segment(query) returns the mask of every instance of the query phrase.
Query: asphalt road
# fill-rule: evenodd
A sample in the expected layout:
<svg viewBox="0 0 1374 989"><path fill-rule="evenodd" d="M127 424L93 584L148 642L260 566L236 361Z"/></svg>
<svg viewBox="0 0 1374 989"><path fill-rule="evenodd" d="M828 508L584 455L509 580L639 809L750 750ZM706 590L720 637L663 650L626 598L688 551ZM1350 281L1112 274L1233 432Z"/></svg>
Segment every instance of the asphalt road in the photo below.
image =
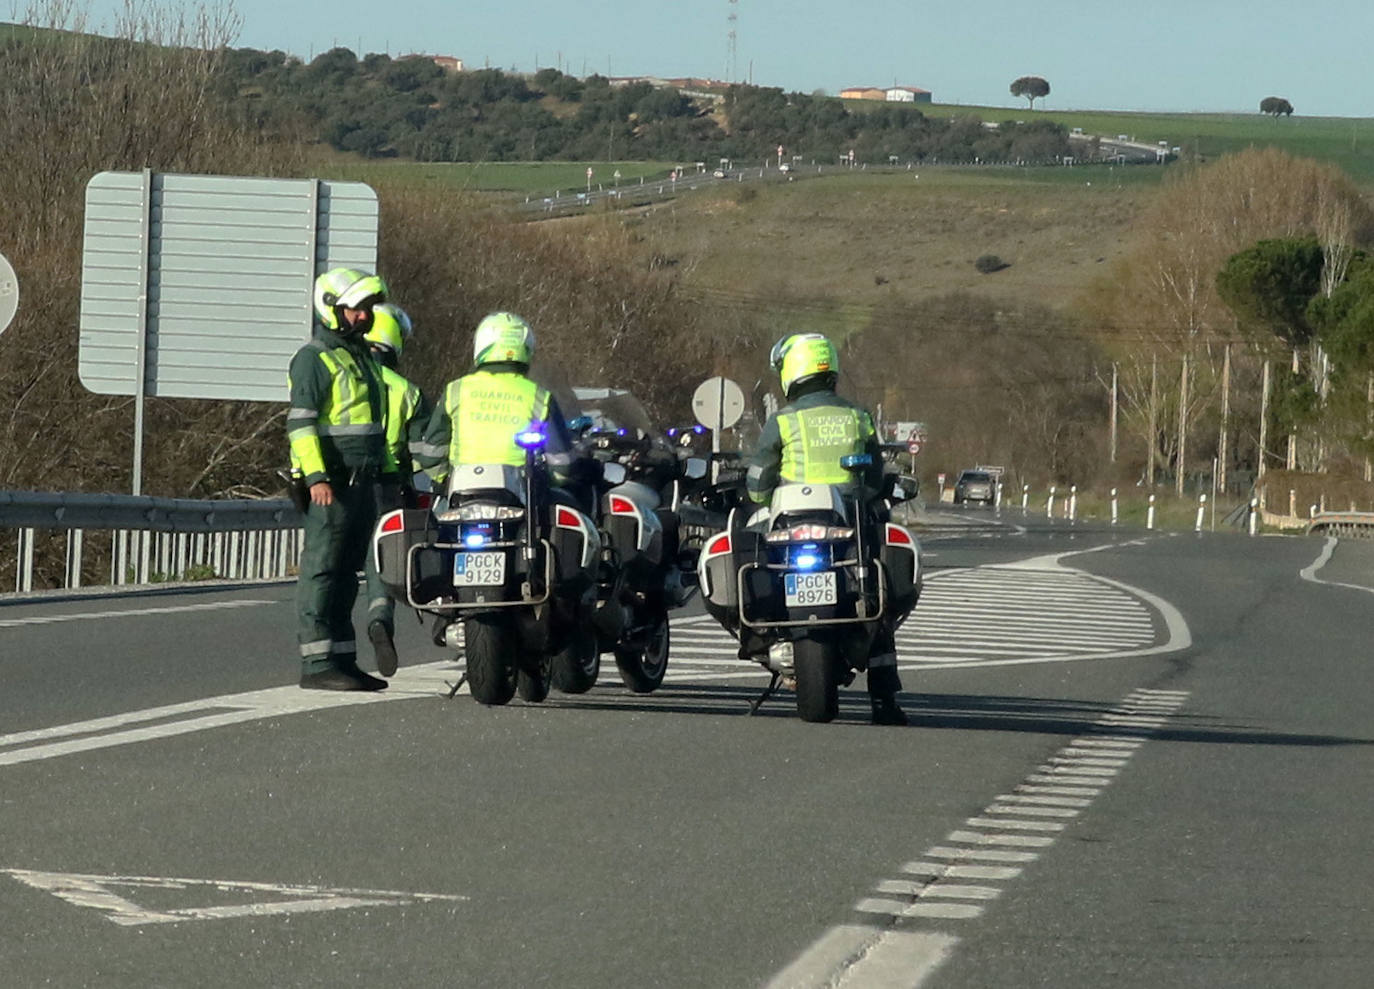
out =
<svg viewBox="0 0 1374 989"><path fill-rule="evenodd" d="M969 510L926 537L929 589L902 641L908 729L870 727L862 689L847 692L839 721L826 727L799 723L784 696L745 716L765 678L731 661L705 621L679 623L670 683L648 698L628 694L608 669L590 694L492 710L440 695L456 669L413 622L401 625L402 671L382 697L334 696L296 690L289 586L0 604L0 952L6 985L25 986L645 986L1368 986L1374 966L1374 675L1368 661L1373 628L1374 547L1309 539L1123 534Z"/></svg>

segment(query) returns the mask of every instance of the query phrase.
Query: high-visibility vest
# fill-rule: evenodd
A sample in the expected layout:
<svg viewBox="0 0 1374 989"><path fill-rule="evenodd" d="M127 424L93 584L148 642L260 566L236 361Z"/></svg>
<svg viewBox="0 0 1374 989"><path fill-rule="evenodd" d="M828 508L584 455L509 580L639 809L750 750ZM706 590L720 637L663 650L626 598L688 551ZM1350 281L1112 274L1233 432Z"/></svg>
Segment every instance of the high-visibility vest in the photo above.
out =
<svg viewBox="0 0 1374 989"><path fill-rule="evenodd" d="M841 465L841 457L863 453L871 428L866 412L844 406L816 406L779 414L778 425L782 441L782 460L779 477L785 482L840 485L852 482L854 478L850 471Z"/></svg>
<svg viewBox="0 0 1374 989"><path fill-rule="evenodd" d="M549 392L524 376L513 372L499 373L477 371L449 383L445 395L445 407L451 423L451 436L448 460L450 464L502 464L517 466L525 464L526 454L516 443L516 434L533 423L546 421L551 403Z"/></svg>
<svg viewBox="0 0 1374 989"><path fill-rule="evenodd" d="M370 437L382 437L383 425L374 415L372 388L377 386L378 378L366 372L356 357L343 347L332 348L313 340L310 346L316 350L330 377L330 395L323 408L315 410L289 410L288 424L298 411L302 414L315 413L314 421L287 429L292 461L306 476L326 472L323 447L331 447L337 453L340 439L348 445L348 438L363 441Z"/></svg>
<svg viewBox="0 0 1374 989"><path fill-rule="evenodd" d="M386 462L383 472L390 473L400 472L408 477L414 470L409 449L409 426L421 405L422 397L420 388L386 365L378 365L386 392L385 423Z"/></svg>

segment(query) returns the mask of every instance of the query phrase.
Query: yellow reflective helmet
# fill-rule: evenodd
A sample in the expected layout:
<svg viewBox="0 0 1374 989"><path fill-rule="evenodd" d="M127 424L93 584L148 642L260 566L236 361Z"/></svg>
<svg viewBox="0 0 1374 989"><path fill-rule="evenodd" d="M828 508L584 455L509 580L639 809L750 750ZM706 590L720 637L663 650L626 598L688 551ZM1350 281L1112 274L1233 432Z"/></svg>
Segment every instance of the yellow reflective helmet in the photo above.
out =
<svg viewBox="0 0 1374 989"><path fill-rule="evenodd" d="M374 306L372 325L363 338L371 347L388 351L398 358L412 334L413 324L407 313L394 303L384 302Z"/></svg>
<svg viewBox="0 0 1374 989"><path fill-rule="evenodd" d="M385 301L388 293L386 284L380 276L351 268L335 268L320 274L315 281L313 298L315 312L321 323L328 329L338 332L343 326L341 310L345 308L365 310Z"/></svg>
<svg viewBox="0 0 1374 989"><path fill-rule="evenodd" d="M775 345L772 357L784 395L789 397L796 386L823 375L833 376L839 373L838 353L834 345L826 336L817 333L793 334Z"/></svg>
<svg viewBox="0 0 1374 989"><path fill-rule="evenodd" d="M531 362L535 348L535 338L532 330L524 319L514 313L504 311L488 314L477 326L474 337L474 366L507 362L527 365Z"/></svg>

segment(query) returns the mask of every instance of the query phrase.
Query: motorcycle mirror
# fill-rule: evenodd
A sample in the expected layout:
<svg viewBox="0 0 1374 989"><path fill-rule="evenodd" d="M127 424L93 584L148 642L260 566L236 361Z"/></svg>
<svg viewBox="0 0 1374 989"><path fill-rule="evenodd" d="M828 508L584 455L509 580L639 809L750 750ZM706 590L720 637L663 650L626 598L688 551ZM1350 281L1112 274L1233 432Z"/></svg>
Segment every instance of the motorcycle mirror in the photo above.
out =
<svg viewBox="0 0 1374 989"><path fill-rule="evenodd" d="M612 485L617 485L622 484L626 480L627 474L626 468L621 464L617 462L609 462L603 465L603 479L608 483Z"/></svg>
<svg viewBox="0 0 1374 989"><path fill-rule="evenodd" d="M683 474L686 479L693 480L699 480L707 477L708 467L707 463L704 459L692 457L686 460L684 466Z"/></svg>

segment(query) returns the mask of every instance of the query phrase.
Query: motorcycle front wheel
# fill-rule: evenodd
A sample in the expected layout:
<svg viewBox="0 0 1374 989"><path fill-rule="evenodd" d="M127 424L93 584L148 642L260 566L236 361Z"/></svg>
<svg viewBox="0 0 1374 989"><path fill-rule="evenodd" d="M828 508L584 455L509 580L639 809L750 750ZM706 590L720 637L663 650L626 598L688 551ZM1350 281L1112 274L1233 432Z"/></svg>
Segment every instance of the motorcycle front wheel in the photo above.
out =
<svg viewBox="0 0 1374 989"><path fill-rule="evenodd" d="M617 644L614 651L617 668L625 686L635 693L651 693L661 685L665 677L671 643L670 628L667 614L661 614L649 630L632 644Z"/></svg>
<svg viewBox="0 0 1374 989"><path fill-rule="evenodd" d="M839 665L838 650L833 642L804 637L794 642L794 666L796 678L796 701L798 713L803 721L817 723L828 723L838 715Z"/></svg>
<svg viewBox="0 0 1374 989"><path fill-rule="evenodd" d="M501 615L480 615L464 620L464 649L468 684L473 698L483 705L496 706L507 704L515 694L517 675L512 659L516 651L517 643L514 631Z"/></svg>
<svg viewBox="0 0 1374 989"><path fill-rule="evenodd" d="M520 658L520 665L516 680L516 692L521 699L528 703L536 703L544 701L549 694L551 679L551 666L549 658L539 653L523 653Z"/></svg>

